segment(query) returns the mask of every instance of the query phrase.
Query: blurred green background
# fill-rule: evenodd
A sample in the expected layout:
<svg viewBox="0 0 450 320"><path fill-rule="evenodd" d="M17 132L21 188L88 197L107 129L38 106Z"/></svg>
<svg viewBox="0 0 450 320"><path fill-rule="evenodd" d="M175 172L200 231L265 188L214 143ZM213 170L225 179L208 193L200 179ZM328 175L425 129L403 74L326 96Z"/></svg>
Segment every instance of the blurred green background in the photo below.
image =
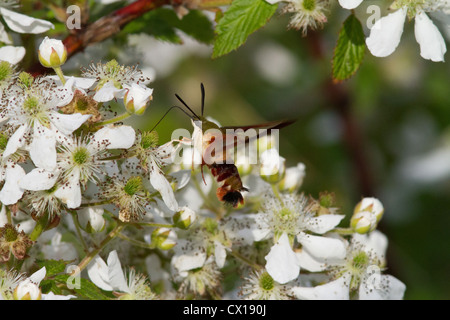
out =
<svg viewBox="0 0 450 320"><path fill-rule="evenodd" d="M332 10L336 13L322 31L309 33L305 39L298 31L285 29L290 17L276 14L267 26L250 36L246 44L235 52L215 60L210 59L211 47L197 43L188 37L184 37L184 45L178 45L159 41L145 35L122 36L91 47L71 59L66 69L113 58L124 64L139 64L153 79L150 87L154 88L153 102L144 115L135 120L140 129L150 129L170 107L177 103L173 93L178 93L191 107L200 110L200 82L206 86L206 113L222 124L231 125L243 125L286 118L295 118L298 122L282 130L280 138L280 152L287 160L288 165L304 162L308 171L301 191L317 197L321 191L335 192L338 206L342 208L342 213L350 217L354 206L363 196L374 196L379 198L385 206L385 215L379 227L389 237L388 272L407 284L405 299L450 299L450 64L424 61L419 54L419 47L414 38L413 23L406 23L400 47L388 58L374 58L367 50L363 65L353 78L342 84L332 84L330 78L332 56L340 26L349 13L343 10ZM191 122L182 112L172 111L158 128L162 143L168 141L173 130L180 127L191 129ZM356 12L362 22L367 17L364 6Z"/></svg>

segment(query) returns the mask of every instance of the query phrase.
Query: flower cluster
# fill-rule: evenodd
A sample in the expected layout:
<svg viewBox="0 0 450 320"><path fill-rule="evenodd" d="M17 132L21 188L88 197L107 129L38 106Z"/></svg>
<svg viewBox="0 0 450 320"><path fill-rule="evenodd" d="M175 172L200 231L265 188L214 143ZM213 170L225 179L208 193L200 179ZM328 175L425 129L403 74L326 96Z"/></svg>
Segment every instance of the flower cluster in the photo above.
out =
<svg viewBox="0 0 450 320"><path fill-rule="evenodd" d="M335 206L333 194L323 193L316 199L300 191L306 170L302 163L286 168L286 161L270 143L256 164L240 159L231 179L220 164L213 166L216 174L210 174L204 166L190 165L194 154L190 148L196 143L186 137L160 144L156 130L140 132L120 122L131 116L143 114L154 93L147 85L149 80L138 68L119 65L116 61L94 64L82 70L82 77L68 77L60 70L68 55L61 41L45 38L39 49L39 59L44 66L55 69L57 76L34 77L24 72L19 73L8 61L0 64L2 74L0 152L1 169L0 258L4 264L0 270L0 299L68 299L80 297L118 299L227 298L261 299L402 299L405 285L391 275L385 275L387 238L375 229L385 211L381 202L374 198L365 198L356 206L348 227L339 227L345 217ZM243 202L233 207L224 205L215 189L224 180L230 189L236 181L242 181ZM232 282L236 284L232 291L222 286L227 273L238 275ZM25 274L35 263L42 268L29 277ZM124 113L117 115L110 107L121 103ZM85 268L88 274L82 283L79 278ZM46 262L52 266L50 275L46 269ZM134 267L122 269L122 262ZM87 291L83 289L87 282L91 285ZM196 138L202 133L195 127ZM45 279L46 287L39 285ZM222 164L230 168L235 164Z"/></svg>
<svg viewBox="0 0 450 320"><path fill-rule="evenodd" d="M414 29L415 37L420 47L420 55L425 59L437 62L443 62L445 54L447 50L444 38L439 30L430 18L430 16L448 28L450 11L450 2L447 0L393 0L389 8L392 12L386 16L379 19L376 22L370 29L370 34L366 40L367 47L372 54L377 57L386 57L392 54L396 49L400 42L406 20L415 20L415 27ZM293 13L288 27L301 30L305 36L308 30L315 30L321 28L327 21L327 14L329 11L329 1L325 0L265 0L269 3L273 4L283 2L282 13ZM352 10L363 4L363 0L339 0L339 4L345 9Z"/></svg>

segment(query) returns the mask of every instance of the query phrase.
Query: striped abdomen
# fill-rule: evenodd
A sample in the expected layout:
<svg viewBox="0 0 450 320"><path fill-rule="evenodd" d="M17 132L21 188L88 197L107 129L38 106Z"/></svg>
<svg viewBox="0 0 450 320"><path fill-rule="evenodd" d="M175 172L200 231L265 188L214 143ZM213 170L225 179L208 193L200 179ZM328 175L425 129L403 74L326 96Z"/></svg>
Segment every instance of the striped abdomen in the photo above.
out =
<svg viewBox="0 0 450 320"><path fill-rule="evenodd" d="M217 190L216 194L219 200L231 205L236 208L239 204L243 204L244 200L241 191L249 191L243 186L237 167L233 164L216 164L214 163L210 165L206 165L210 168L212 174L220 185Z"/></svg>

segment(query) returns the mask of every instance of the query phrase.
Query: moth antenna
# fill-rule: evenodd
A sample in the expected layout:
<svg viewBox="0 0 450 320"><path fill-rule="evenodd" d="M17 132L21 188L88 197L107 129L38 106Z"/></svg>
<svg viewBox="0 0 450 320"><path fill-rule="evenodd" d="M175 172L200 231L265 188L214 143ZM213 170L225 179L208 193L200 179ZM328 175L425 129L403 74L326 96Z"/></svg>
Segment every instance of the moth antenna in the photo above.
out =
<svg viewBox="0 0 450 320"><path fill-rule="evenodd" d="M200 117L185 103L181 97L176 94L175 95L180 102L198 119L200 119Z"/></svg>
<svg viewBox="0 0 450 320"><path fill-rule="evenodd" d="M173 106L166 111L166 112L161 118L150 131L150 132L154 130L168 114L172 109L177 108L187 115L188 117L192 119L191 115L186 112L185 110L178 106Z"/></svg>
<svg viewBox="0 0 450 320"><path fill-rule="evenodd" d="M202 98L201 105L201 112L202 118L204 114L205 98L205 89L203 83L201 83L201 93L202 97L201 100Z"/></svg>

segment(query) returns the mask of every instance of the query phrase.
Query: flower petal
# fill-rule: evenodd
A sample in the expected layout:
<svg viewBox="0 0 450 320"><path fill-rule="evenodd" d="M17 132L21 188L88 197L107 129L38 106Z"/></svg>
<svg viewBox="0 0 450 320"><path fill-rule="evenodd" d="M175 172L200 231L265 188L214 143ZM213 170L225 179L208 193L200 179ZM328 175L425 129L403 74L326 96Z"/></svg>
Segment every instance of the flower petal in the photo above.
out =
<svg viewBox="0 0 450 320"><path fill-rule="evenodd" d="M369 251L375 253L380 260L385 259L388 245L388 238L384 234L377 230L375 230L368 234L354 234L353 237L354 240L364 245L365 250L369 252Z"/></svg>
<svg viewBox="0 0 450 320"><path fill-rule="evenodd" d="M26 52L24 47L18 46L19 47L11 46L4 46L0 48L0 60L9 62L11 64L16 64L20 62L23 58L24 57Z"/></svg>
<svg viewBox="0 0 450 320"><path fill-rule="evenodd" d="M300 268L299 262L295 253L292 249L287 235L286 233L283 233L276 244L272 247L269 253L265 258L267 262L265 267L270 276L276 281L281 284L284 284L295 279L299 276Z"/></svg>
<svg viewBox="0 0 450 320"><path fill-rule="evenodd" d="M28 126L26 125L22 125L16 129L14 133L9 139L3 153L3 158L5 158L16 152L19 148L23 146L25 142L24 135L28 128Z"/></svg>
<svg viewBox="0 0 450 320"><path fill-rule="evenodd" d="M19 164L8 163L5 178L5 182L1 191L0 192L0 201L5 205L9 205L14 204L22 197L24 190L19 187L19 180L23 178L26 174L23 168Z"/></svg>
<svg viewBox="0 0 450 320"><path fill-rule="evenodd" d="M416 39L420 46L420 52L421 56L425 59L431 60L435 62L444 62L444 55L446 52L446 45L444 40L439 30L438 29L427 15L425 12L421 12L416 15L415 20L415 35Z"/></svg>
<svg viewBox="0 0 450 320"><path fill-rule="evenodd" d="M360 285L359 294L359 300L399 300L403 299L404 293L406 289L406 285L396 278L390 275L379 275L379 280L378 284L365 282Z"/></svg>
<svg viewBox="0 0 450 320"><path fill-rule="evenodd" d="M0 23L0 42L2 42L6 44L12 44L12 42L2 23ZM0 56L1 58L1 54Z"/></svg>
<svg viewBox="0 0 450 320"><path fill-rule="evenodd" d="M226 249L224 245L219 242L220 241L215 240L214 243L215 250L214 253L215 257L215 261L218 267L221 268L225 265L226 257Z"/></svg>
<svg viewBox="0 0 450 320"><path fill-rule="evenodd" d="M79 207L81 203L81 190L79 180L80 173L76 170L73 170L67 182L61 186L55 191L54 195L58 198L65 204L66 204L68 208L74 209Z"/></svg>
<svg viewBox="0 0 450 320"><path fill-rule="evenodd" d="M386 57L393 53L399 44L403 30L407 12L406 8L402 8L378 20L373 26L370 32L370 36L366 40L367 47L372 54L377 57Z"/></svg>
<svg viewBox="0 0 450 320"><path fill-rule="evenodd" d="M187 240L183 239L178 239L178 245L174 247L176 253L172 259L171 263L175 269L177 269L180 273L186 271L199 268L205 264L207 256L205 251L200 247L193 246L191 242Z"/></svg>
<svg viewBox="0 0 450 320"><path fill-rule="evenodd" d="M119 126L107 126L97 131L94 135L93 141L89 144L103 143L107 141L107 144L102 147L109 149L115 149L122 148L127 149L131 147L134 143L135 139L135 133L134 129L130 126L124 125Z"/></svg>
<svg viewBox="0 0 450 320"><path fill-rule="evenodd" d="M28 33L37 34L42 33L54 28L54 26L52 23L45 20L33 18L13 11L11 11L5 8L0 8L0 12L9 28L16 32L21 33Z"/></svg>
<svg viewBox="0 0 450 320"><path fill-rule="evenodd" d="M43 168L49 171L53 171L56 167L56 159L57 155L56 150L56 138L54 132L46 127L39 124L34 124L34 133L33 140L30 146L30 157L35 165L40 168Z"/></svg>
<svg viewBox="0 0 450 320"><path fill-rule="evenodd" d="M160 193L163 200L166 205L170 210L174 211L178 211L178 204L175 197L172 187L164 175L159 168L154 160L151 160L150 167L150 182L153 187Z"/></svg>
<svg viewBox="0 0 450 320"><path fill-rule="evenodd" d="M103 259L98 256L96 256L89 264L87 267L87 272L90 280L98 287L106 291L112 291L113 289L109 282L108 266L106 264Z"/></svg>
<svg viewBox="0 0 450 320"><path fill-rule="evenodd" d="M114 290L117 290L123 292L129 292L129 289L122 269L120 261L117 254L116 250L110 252L107 260L108 268L108 274L110 283Z"/></svg>
<svg viewBox="0 0 450 320"><path fill-rule="evenodd" d="M301 268L311 272L320 272L325 270L327 266L327 264L322 261L317 260L306 250L302 250L301 252L297 252L296 254Z"/></svg>
<svg viewBox="0 0 450 320"><path fill-rule="evenodd" d="M349 300L349 289L348 285L350 278L348 274L346 274L341 277L335 280L325 284L310 288L306 287L293 287L292 290L296 298L304 300Z"/></svg>
<svg viewBox="0 0 450 320"><path fill-rule="evenodd" d="M322 215L317 217L311 218L308 223L308 230L318 234L323 234L331 230L336 227L345 216L346 215L344 215L325 214L327 215Z"/></svg>
<svg viewBox="0 0 450 320"><path fill-rule="evenodd" d="M353 9L357 7L361 4L363 0L339 0L340 5L344 8L347 9Z"/></svg>
<svg viewBox="0 0 450 320"><path fill-rule="evenodd" d="M319 259L338 260L345 258L346 254L346 247L344 242L338 239L327 237L321 236L317 236L309 235L304 233L300 233L297 237L298 241L302 244L303 248L309 252L312 256Z"/></svg>
<svg viewBox="0 0 450 320"><path fill-rule="evenodd" d="M19 181L19 185L22 189L36 191L43 190L47 190L54 186L58 178L58 174L53 173L41 168L36 168L31 171Z"/></svg>
<svg viewBox="0 0 450 320"><path fill-rule="evenodd" d="M42 294L42 300L69 300L73 298L77 298L76 296L72 295L56 295L52 292L50 290L50 292L46 294Z"/></svg>
<svg viewBox="0 0 450 320"><path fill-rule="evenodd" d="M44 278L46 274L46 269L47 268L43 267L42 268L32 274L29 278L32 282L39 285L40 283Z"/></svg>
<svg viewBox="0 0 450 320"><path fill-rule="evenodd" d="M116 88L113 82L109 81L100 88L95 94L93 98L95 100L98 102L105 102L110 101L116 98L119 99L123 98L124 95L126 91L126 89L120 89Z"/></svg>
<svg viewBox="0 0 450 320"><path fill-rule="evenodd" d="M79 113L71 114L65 114L53 113L51 121L54 126L61 132L65 135L69 135L70 134L81 126L85 121L91 117L91 115L84 115Z"/></svg>

